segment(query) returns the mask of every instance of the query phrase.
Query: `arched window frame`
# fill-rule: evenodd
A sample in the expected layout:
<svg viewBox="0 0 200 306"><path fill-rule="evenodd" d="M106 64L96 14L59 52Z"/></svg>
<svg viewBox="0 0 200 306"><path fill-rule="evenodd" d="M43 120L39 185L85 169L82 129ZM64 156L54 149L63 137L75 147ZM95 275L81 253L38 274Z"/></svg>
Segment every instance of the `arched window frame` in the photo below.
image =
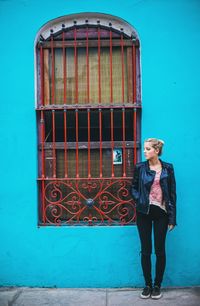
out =
<svg viewBox="0 0 200 306"><path fill-rule="evenodd" d="M140 61L140 46L137 33L129 23L117 17L109 15L96 13L81 13L60 17L49 22L41 28L35 40L36 54L36 104L38 128L38 145L39 175L38 179L39 191L39 224L42 225L96 225L118 225L133 224L135 221L135 214L134 203L127 194L131 178L131 171L127 171L127 163L130 163L130 159L127 159L128 146L133 146L133 155L132 166L140 159L140 136L141 102ZM53 55L56 46L64 50L69 45L74 47L74 67L76 67L76 53L78 48L77 29L87 29L92 27L99 29L104 29L108 30L112 33L119 33L121 41L120 45L122 57L123 55L125 43L131 42L132 46L132 54L133 70L127 73L132 74L131 80L132 84L132 94L128 96L127 101L124 101L123 94L124 89L122 83L122 101L119 103L113 103L112 96L113 89L110 85L110 99L109 104L102 103L98 94L98 103L95 105L91 103L89 98L84 105L78 103L78 81L75 81L75 88L74 100L70 103L64 102L63 104L55 103L55 89L52 84L56 81L51 79L51 87L50 102L46 104L44 90L45 82L44 61L46 60L44 54L44 47L50 48ZM112 153L112 158L111 174L109 178L103 176L101 169L98 177L91 176L90 164L91 147L90 134L91 130L90 123L94 108L99 111L99 119L105 109L110 109L110 149ZM81 181L82 187L85 183L87 178L88 193L91 188L92 184L98 180L104 179L104 183L100 182L98 187L103 190L105 196L108 184L110 186L115 182L117 188L126 194L123 199L119 197L114 203L115 209L122 207L125 201L128 207L123 208L132 210L131 216L126 218L127 214L119 213L116 221L116 214L114 219L107 214L101 209L102 205L108 205L109 200L102 202L103 192L98 198L98 204L97 206L93 198L84 196L86 195L81 192L81 200L79 186ZM74 111L74 125L76 132L74 146L67 139L67 132L64 131L64 140L61 146L64 151L65 158L64 169L65 167L64 175L58 177L56 168L57 164L56 157L60 144L56 142L55 123L55 117L59 111L63 112L65 126L66 126L67 114L70 110ZM78 120L80 116L79 110L87 109L88 134L87 132L88 170L88 178L79 176L79 154L80 150L78 130ZM115 178L113 155L117 142L114 141L113 111L117 111L118 107L122 115L123 144L122 147L122 174L120 178ZM68 197L76 187L79 191L75 196L74 207L79 204L79 208L76 212L76 218L71 217L63 219L61 211L63 199ZM127 142L125 133L126 128L125 123L128 110L133 110L133 142ZM46 142L47 137L45 130L47 119L47 111L51 112L52 137L52 141L48 148L51 148L51 156L48 156ZM72 145L71 149L75 150L75 175L70 177L67 172L70 166L67 162L66 154L70 147ZM112 64L112 51L114 46L111 33L110 40L104 42L96 36L96 46L100 54L103 43L107 44L110 49L110 67ZM64 39L59 42L54 40L55 37L64 33L72 29L75 38L70 43ZM101 150L103 150L104 145L103 141L99 141L98 146L100 149L100 168L102 167L102 161ZM85 38L86 58L88 49L93 42ZM63 62L63 79L67 78L66 74L66 63ZM51 63L51 70L55 69L55 58ZM86 207L87 214L80 217L81 212ZM99 213L100 217L92 214L92 209ZM62 193L62 199L59 197L65 188L65 197ZM50 221L48 210L51 211L51 215L52 219ZM89 78L87 69L87 89ZM67 90L64 85L64 98ZM90 90L86 90L88 99ZM123 63L122 65L122 81L123 79ZM79 79L78 78L75 70L75 79ZM111 72L110 83L112 83L112 74ZM126 42L123 38L128 38ZM71 186L71 181L75 183ZM93 194L94 198L98 196ZM100 59L99 53L97 58ZM134 168L130 165L130 169Z"/></svg>

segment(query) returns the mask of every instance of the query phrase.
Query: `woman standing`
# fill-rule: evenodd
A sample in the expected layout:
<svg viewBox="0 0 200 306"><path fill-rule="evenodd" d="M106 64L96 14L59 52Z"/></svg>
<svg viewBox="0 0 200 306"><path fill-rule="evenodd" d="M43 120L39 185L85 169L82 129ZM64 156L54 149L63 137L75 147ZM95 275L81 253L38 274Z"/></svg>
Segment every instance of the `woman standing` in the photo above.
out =
<svg viewBox="0 0 200 306"><path fill-rule="evenodd" d="M165 241L167 229L172 230L176 224L176 185L173 167L172 164L162 161L159 157L162 153L164 141L154 138L148 138L144 143L144 152L146 160L147 161L136 164L134 169L134 173L131 191L132 196L136 204L137 220L137 226L141 243L141 263L145 282L145 286L140 296L145 299L150 297L154 299L158 299L162 296L161 291L161 285L166 264ZM156 258L155 276L154 283L152 283L151 268L152 238L152 229L153 227L154 243Z"/></svg>

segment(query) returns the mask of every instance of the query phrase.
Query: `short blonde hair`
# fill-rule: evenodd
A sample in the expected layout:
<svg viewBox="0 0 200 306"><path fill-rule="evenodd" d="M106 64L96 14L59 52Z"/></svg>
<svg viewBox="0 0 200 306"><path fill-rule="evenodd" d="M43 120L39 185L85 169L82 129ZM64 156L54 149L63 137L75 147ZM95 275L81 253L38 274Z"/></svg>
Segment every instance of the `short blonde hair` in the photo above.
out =
<svg viewBox="0 0 200 306"><path fill-rule="evenodd" d="M163 144L164 146L164 141L160 139L154 138L148 138L143 142L150 142L153 148L157 150L159 150L158 156L160 156L162 154Z"/></svg>

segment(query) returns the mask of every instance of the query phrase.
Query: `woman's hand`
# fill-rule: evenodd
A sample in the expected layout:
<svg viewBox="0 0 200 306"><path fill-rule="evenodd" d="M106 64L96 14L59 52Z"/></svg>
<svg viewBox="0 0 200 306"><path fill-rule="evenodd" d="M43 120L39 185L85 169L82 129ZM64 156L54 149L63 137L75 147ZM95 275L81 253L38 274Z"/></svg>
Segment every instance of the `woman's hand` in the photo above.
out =
<svg viewBox="0 0 200 306"><path fill-rule="evenodd" d="M171 224L168 225L168 230L171 231L173 230L175 226Z"/></svg>

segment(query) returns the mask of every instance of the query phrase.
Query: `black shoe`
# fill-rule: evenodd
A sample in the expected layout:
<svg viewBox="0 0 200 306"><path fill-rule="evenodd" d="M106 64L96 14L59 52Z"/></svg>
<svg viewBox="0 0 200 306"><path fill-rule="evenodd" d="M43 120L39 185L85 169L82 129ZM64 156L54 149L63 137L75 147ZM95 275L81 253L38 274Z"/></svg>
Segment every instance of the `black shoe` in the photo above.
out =
<svg viewBox="0 0 200 306"><path fill-rule="evenodd" d="M150 297L152 292L152 287L148 286L146 286L143 290L141 294L140 295L140 296L142 299L146 299Z"/></svg>
<svg viewBox="0 0 200 306"><path fill-rule="evenodd" d="M162 296L161 290L159 286L154 286L153 290L152 291L151 298L154 299L160 299Z"/></svg>

